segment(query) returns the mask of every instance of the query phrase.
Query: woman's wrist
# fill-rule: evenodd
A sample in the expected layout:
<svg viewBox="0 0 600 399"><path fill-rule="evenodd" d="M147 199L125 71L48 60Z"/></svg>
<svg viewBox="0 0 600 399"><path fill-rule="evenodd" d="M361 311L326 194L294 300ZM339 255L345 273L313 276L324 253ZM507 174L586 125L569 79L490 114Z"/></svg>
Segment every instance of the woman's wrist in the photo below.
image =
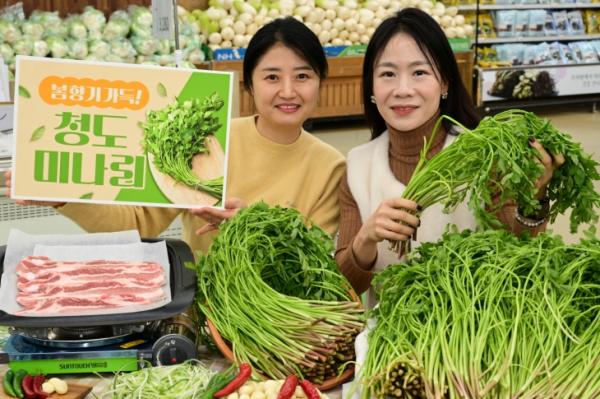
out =
<svg viewBox="0 0 600 399"><path fill-rule="evenodd" d="M360 268L367 271L371 270L377 257L377 243L370 240L362 234L361 235L362 230L361 229L355 237L350 248L355 261Z"/></svg>

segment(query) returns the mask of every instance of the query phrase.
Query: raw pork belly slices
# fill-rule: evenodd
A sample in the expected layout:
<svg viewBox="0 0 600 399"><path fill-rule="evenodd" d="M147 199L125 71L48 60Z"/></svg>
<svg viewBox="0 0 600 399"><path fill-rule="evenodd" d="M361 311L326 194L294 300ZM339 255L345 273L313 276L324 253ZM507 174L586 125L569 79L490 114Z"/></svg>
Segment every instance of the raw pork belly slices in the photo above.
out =
<svg viewBox="0 0 600 399"><path fill-rule="evenodd" d="M17 302L24 308L19 314L35 314L74 313L91 309L110 309L135 305L147 305L164 300L166 295L162 287L167 283L162 266L152 262L134 262L99 260L83 262L54 261L44 256L31 256L22 260L17 266Z"/></svg>

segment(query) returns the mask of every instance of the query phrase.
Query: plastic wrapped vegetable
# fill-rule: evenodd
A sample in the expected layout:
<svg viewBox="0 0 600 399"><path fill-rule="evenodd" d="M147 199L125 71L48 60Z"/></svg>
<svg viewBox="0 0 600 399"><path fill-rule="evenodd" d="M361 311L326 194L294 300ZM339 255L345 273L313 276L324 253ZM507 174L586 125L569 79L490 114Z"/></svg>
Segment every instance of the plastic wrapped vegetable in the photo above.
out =
<svg viewBox="0 0 600 399"><path fill-rule="evenodd" d="M27 36L34 40L39 40L43 37L44 33L44 26L40 23L29 21L25 21L21 26L22 32Z"/></svg>
<svg viewBox="0 0 600 399"><path fill-rule="evenodd" d="M80 16L69 16L66 21L68 29L69 36L75 39L83 39L87 38L87 29Z"/></svg>
<svg viewBox="0 0 600 399"><path fill-rule="evenodd" d="M15 43L20 40L22 36L18 26L15 22L12 22L2 18L0 18L0 40L11 44Z"/></svg>
<svg viewBox="0 0 600 399"><path fill-rule="evenodd" d="M104 60L108 62L116 62L120 63L124 62L123 58L120 57L114 54L108 54L105 58Z"/></svg>
<svg viewBox="0 0 600 399"><path fill-rule="evenodd" d="M86 6L83 13L81 15L82 20L88 31L92 31L101 32L104 28L106 24L106 19L105 14L91 6Z"/></svg>
<svg viewBox="0 0 600 399"><path fill-rule="evenodd" d="M93 56L99 59L104 59L110 52L111 46L106 42L102 40L92 40L89 44L89 56Z"/></svg>
<svg viewBox="0 0 600 399"><path fill-rule="evenodd" d="M83 39L81 40L69 40L67 44L68 44L68 54L70 58L82 60L86 58L88 54L88 49L87 40Z"/></svg>
<svg viewBox="0 0 600 399"><path fill-rule="evenodd" d="M109 20L104 28L103 35L104 40L109 41L124 38L128 35L130 29L131 23L130 19L127 13L122 10L117 10L110 16Z"/></svg>
<svg viewBox="0 0 600 399"><path fill-rule="evenodd" d="M14 51L12 47L8 44L6 43L0 43L0 55L6 64L11 63L14 59Z"/></svg>
<svg viewBox="0 0 600 399"><path fill-rule="evenodd" d="M132 45L130 41L125 39L118 40L114 40L110 42L111 50L111 54L113 54L124 59L130 58L131 56L135 57L136 52Z"/></svg>
<svg viewBox="0 0 600 399"><path fill-rule="evenodd" d="M52 36L47 39L47 41L50 51L53 58L62 58L66 56L69 50L67 44L63 38L56 36Z"/></svg>
<svg viewBox="0 0 600 399"><path fill-rule="evenodd" d="M33 42L30 38L23 37L23 38L14 43L13 48L15 55L31 55L33 50Z"/></svg>
<svg viewBox="0 0 600 399"><path fill-rule="evenodd" d="M153 17L151 11L146 7L139 6L135 5L131 5L128 10L131 17L132 23L147 28L151 28L153 23Z"/></svg>
<svg viewBox="0 0 600 399"><path fill-rule="evenodd" d="M36 40L35 42L34 40L32 54L34 56L40 57L44 57L48 55L50 51L49 47L46 41L42 40Z"/></svg>
<svg viewBox="0 0 600 399"><path fill-rule="evenodd" d="M132 37L131 40L133 46L138 54L149 56L155 53L157 49L158 45L156 40L152 38Z"/></svg>
<svg viewBox="0 0 600 399"><path fill-rule="evenodd" d="M174 56L171 54L167 55L155 55L154 57L154 61L163 66L174 63Z"/></svg>
<svg viewBox="0 0 600 399"><path fill-rule="evenodd" d="M168 39L162 39L158 41L158 46L157 51L159 55L167 55L171 54L171 47L170 43Z"/></svg>
<svg viewBox="0 0 600 399"><path fill-rule="evenodd" d="M188 61L194 64L196 63L200 63L205 61L205 55L203 51L199 47L195 47L193 48L189 48L188 47L189 51L187 51L186 57Z"/></svg>
<svg viewBox="0 0 600 399"><path fill-rule="evenodd" d="M134 22L131 26L131 30L134 35L143 38L151 38L153 35L152 28Z"/></svg>
<svg viewBox="0 0 600 399"><path fill-rule="evenodd" d="M103 32L101 31L89 31L88 34L88 41L101 40L103 40Z"/></svg>

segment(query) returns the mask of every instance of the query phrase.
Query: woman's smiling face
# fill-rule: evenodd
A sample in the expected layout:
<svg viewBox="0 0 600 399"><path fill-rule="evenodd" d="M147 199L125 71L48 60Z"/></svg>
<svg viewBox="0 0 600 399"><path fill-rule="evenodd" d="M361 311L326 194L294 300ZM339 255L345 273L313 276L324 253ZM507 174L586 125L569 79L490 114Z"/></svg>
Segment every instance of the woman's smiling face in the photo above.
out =
<svg viewBox="0 0 600 399"><path fill-rule="evenodd" d="M306 60L300 57L292 50L282 44L276 44L265 53L260 59L252 73L252 87L254 103L259 117L272 126L288 129L294 127L301 128L302 124L311 116L317 105L320 80L318 76Z"/></svg>
<svg viewBox="0 0 600 399"><path fill-rule="evenodd" d="M373 92L377 108L389 128L400 132L412 130L421 126L439 112L441 95L447 90L447 85L440 81L439 74L426 56L420 49L413 38L405 33L399 33L392 37L375 62L373 77Z"/></svg>

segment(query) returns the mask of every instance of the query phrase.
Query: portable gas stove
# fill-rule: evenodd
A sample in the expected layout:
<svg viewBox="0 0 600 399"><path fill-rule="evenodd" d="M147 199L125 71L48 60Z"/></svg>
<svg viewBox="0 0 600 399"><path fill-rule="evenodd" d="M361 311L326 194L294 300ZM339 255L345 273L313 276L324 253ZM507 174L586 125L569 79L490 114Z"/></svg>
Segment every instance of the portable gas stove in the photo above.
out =
<svg viewBox="0 0 600 399"><path fill-rule="evenodd" d="M45 373L50 374L133 371L148 365L163 365L174 364L197 357L196 328L194 318L185 312L194 299L196 280L194 271L183 266L185 262L194 262L191 250L183 241L167 239L167 248L170 263L172 301L160 308L140 312L104 315L53 317L26 317L10 315L0 311L0 325L9 326L10 336L0 354L0 363L8 363L12 370L24 369L31 374ZM3 265L4 250L2 246L0 258Z"/></svg>

